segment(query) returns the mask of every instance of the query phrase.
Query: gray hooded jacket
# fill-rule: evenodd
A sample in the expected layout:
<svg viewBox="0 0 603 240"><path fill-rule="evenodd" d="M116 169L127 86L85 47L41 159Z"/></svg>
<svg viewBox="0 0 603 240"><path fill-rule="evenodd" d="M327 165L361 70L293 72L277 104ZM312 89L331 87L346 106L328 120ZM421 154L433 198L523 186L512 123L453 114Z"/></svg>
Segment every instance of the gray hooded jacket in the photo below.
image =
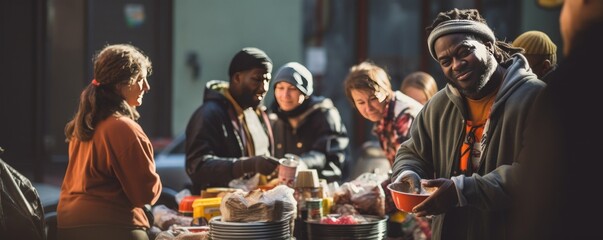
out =
<svg viewBox="0 0 603 240"><path fill-rule="evenodd" d="M510 165L517 159L522 146L522 136L525 128L527 114L537 93L546 85L532 73L528 71L529 67L526 58L517 53L508 61L501 64L508 69L503 76L503 81L492 108L487 136L478 168L473 175L461 178L463 185L463 195L467 201L467 206L454 208L445 213L434 217L432 225L432 239L508 239L509 211L512 201L500 186L511 180L508 170ZM438 92L424 107L417 117L411 130L411 139L403 143L397 152L393 170L393 180L404 170L412 170L425 179L450 178L460 174L458 161L462 142L465 136L465 125L468 109L457 89L449 85L444 89Z"/></svg>

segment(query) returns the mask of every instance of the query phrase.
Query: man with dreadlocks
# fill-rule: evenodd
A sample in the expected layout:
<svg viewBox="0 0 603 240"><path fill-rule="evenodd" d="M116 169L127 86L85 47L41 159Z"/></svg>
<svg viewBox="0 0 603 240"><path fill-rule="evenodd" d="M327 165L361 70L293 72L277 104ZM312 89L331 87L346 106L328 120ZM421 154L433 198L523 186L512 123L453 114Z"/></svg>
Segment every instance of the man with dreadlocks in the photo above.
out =
<svg viewBox="0 0 603 240"><path fill-rule="evenodd" d="M453 10L439 14L431 26L427 28L429 53L439 64L448 82L447 86L436 94L417 116L411 131L411 138L402 144L396 155L393 171L392 182L405 182L418 192L422 187L439 187L428 199L413 209L417 216L432 216L432 239L504 239L508 236L509 210L513 203L501 186L512 180L508 178L509 168L519 154L526 117L534 98L546 84L530 72L527 60L511 44L496 40L496 36L476 9Z"/></svg>

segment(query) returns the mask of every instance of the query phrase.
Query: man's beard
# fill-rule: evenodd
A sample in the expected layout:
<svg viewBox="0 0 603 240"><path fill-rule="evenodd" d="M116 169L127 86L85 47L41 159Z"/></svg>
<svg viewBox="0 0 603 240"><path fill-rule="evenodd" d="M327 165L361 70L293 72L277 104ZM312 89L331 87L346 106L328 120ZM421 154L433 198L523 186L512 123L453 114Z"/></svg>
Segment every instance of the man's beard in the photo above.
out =
<svg viewBox="0 0 603 240"><path fill-rule="evenodd" d="M250 107L254 109L258 107L261 102L261 99L260 101L255 93L251 93L249 94L245 94L243 98L246 99L244 108Z"/></svg>
<svg viewBox="0 0 603 240"><path fill-rule="evenodd" d="M497 61L492 57L488 57L487 60L486 65L485 63L486 68L483 72L479 77L477 84L470 86L466 89L462 89L457 86L457 89L465 96L478 96L487 84L492 76L495 70L496 65L494 61Z"/></svg>

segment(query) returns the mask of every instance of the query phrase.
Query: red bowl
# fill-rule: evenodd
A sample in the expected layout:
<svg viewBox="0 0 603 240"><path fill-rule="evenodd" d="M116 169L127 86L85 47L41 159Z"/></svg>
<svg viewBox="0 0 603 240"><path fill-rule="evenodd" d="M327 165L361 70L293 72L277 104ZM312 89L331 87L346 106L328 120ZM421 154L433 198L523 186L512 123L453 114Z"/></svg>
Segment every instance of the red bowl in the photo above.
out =
<svg viewBox="0 0 603 240"><path fill-rule="evenodd" d="M425 200L432 192L436 190L436 188L428 189L424 189L428 194L418 194L410 193L410 188L408 183L404 182L397 182L395 183L390 183L387 187L391 192L392 198L395 205L399 210L406 212L411 212L414 207Z"/></svg>

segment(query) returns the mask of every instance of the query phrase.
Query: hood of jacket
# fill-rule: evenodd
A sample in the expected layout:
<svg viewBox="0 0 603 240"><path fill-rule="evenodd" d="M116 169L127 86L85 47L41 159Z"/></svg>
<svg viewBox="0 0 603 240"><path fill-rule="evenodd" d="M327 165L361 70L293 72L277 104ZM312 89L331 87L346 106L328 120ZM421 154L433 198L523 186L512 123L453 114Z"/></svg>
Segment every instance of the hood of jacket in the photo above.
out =
<svg viewBox="0 0 603 240"><path fill-rule="evenodd" d="M204 95L203 100L204 102L209 101L228 101L226 97L224 96L224 92L228 90L229 86L229 82L221 80L211 80L206 83L206 85L204 91Z"/></svg>
<svg viewBox="0 0 603 240"><path fill-rule="evenodd" d="M312 95L307 99L300 105L294 109L290 111L284 111L280 109L276 100L272 105L270 110L274 113L278 115L279 118L285 118L294 117L303 119L306 116L317 110L322 109L327 109L335 107L331 100L322 96L316 96Z"/></svg>
<svg viewBox="0 0 603 240"><path fill-rule="evenodd" d="M513 54L509 60L499 64L506 68L501 85L495 98L495 101L492 107L492 114L498 111L499 107L503 104L514 91L517 88L530 79L535 79L538 77L528 69L530 69L527 59L521 54ZM453 103L464 112L467 110L465 106L463 98L459 90L450 84L446 84L446 93Z"/></svg>

